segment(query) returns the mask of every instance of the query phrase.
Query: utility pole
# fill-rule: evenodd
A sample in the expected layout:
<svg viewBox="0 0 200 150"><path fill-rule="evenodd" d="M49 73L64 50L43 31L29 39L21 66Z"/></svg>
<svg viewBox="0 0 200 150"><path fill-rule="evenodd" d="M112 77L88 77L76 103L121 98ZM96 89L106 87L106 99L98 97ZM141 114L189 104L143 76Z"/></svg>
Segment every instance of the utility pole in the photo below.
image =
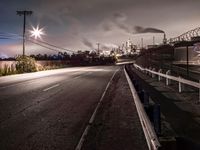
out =
<svg viewBox="0 0 200 150"><path fill-rule="evenodd" d="M98 48L97 50L98 56L100 54L99 49L100 43L97 43Z"/></svg>
<svg viewBox="0 0 200 150"><path fill-rule="evenodd" d="M24 10L26 11L16 11L17 13L17 15L22 16L24 17L23 24L23 58L25 55L25 39L26 25L26 15L30 15L28 16L32 15L33 12L32 11L28 11Z"/></svg>

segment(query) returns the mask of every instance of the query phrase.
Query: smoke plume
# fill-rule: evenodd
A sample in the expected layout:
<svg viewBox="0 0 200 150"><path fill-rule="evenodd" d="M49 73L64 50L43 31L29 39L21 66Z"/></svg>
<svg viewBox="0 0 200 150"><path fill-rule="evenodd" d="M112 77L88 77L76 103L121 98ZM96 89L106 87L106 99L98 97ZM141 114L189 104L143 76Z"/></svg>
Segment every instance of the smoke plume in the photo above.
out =
<svg viewBox="0 0 200 150"><path fill-rule="evenodd" d="M88 39L84 38L83 37L82 41L84 45L92 49L94 49L94 47L92 43L92 41L91 43Z"/></svg>
<svg viewBox="0 0 200 150"><path fill-rule="evenodd" d="M134 34L143 33L166 33L164 31L159 29L153 28L150 27L146 28L139 26L135 26L134 29L135 33L134 31Z"/></svg>

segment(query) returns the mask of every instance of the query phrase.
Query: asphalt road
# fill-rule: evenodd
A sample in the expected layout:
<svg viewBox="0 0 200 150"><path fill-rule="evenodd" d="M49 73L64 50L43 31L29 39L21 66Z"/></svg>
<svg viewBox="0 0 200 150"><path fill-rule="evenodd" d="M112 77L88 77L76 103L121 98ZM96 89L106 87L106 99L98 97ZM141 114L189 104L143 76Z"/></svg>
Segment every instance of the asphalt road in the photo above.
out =
<svg viewBox="0 0 200 150"><path fill-rule="evenodd" d="M14 75L0 78L0 150L47 150L59 150L70 150L75 148L87 123L91 116L109 81L113 74L119 67L115 66L99 66L95 67L80 67L61 69L18 75Z"/></svg>

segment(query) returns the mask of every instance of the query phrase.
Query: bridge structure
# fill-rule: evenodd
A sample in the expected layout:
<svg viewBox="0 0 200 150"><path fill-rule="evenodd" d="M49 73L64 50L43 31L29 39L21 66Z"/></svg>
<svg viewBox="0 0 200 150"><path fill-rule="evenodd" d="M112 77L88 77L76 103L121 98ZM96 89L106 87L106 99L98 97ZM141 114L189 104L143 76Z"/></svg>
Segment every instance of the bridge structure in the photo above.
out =
<svg viewBox="0 0 200 150"><path fill-rule="evenodd" d="M189 41L187 42L192 41L200 41L200 27L197 27L197 28L190 30L176 37L172 38L171 38L166 42L170 44L175 44L180 42Z"/></svg>

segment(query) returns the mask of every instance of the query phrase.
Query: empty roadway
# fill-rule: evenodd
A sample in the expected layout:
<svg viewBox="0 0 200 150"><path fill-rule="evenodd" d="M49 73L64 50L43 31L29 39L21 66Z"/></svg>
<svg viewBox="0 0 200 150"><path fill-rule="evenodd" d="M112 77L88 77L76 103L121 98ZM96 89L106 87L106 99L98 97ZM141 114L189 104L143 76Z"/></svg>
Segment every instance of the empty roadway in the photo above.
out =
<svg viewBox="0 0 200 150"><path fill-rule="evenodd" d="M17 75L13 75L0 78L0 149L4 150L37 149L46 149L50 150L57 149L69 150L75 148L86 125L91 116L109 81L113 74L120 67L114 66L99 66L95 67L78 67L62 69Z"/></svg>

